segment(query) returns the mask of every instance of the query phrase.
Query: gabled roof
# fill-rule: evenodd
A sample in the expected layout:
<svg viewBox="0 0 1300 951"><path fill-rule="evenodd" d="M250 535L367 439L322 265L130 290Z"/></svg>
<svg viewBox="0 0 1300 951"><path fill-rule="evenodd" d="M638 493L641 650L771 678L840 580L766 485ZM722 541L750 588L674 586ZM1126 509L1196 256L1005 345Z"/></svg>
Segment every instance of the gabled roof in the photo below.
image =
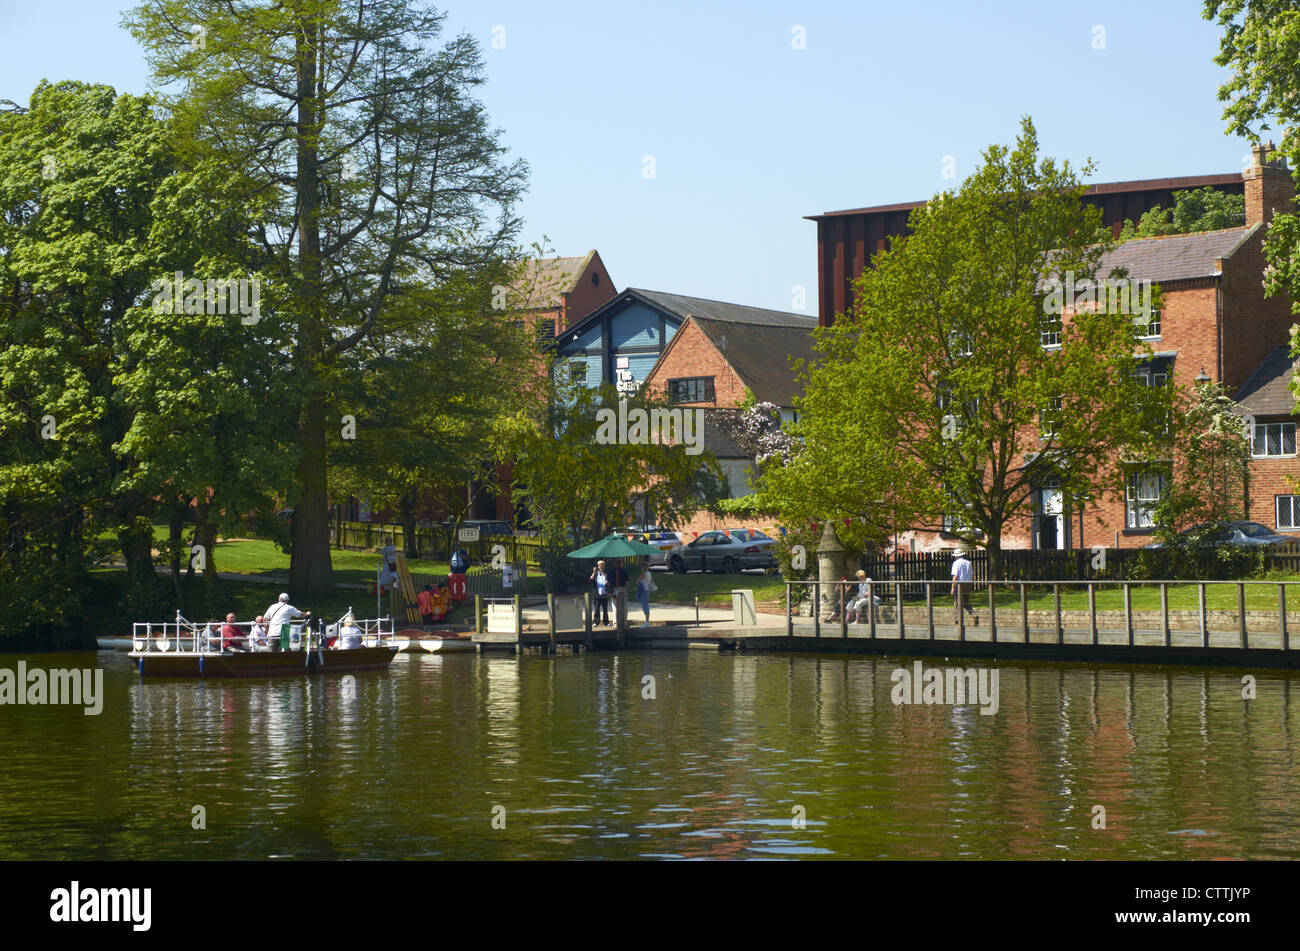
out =
<svg viewBox="0 0 1300 951"><path fill-rule="evenodd" d="M521 275L511 288L526 296L521 308L527 310L557 308L561 305L561 295L573 292L595 253L594 248L584 256L562 257L535 259L526 263Z"/></svg>
<svg viewBox="0 0 1300 951"><path fill-rule="evenodd" d="M794 325L756 324L706 318L695 315L693 321L724 357L759 401L770 402L781 407L793 407L795 398L800 391L790 362L792 357L808 361L814 356L812 328L816 326L816 321L810 319L811 326L802 322Z"/></svg>
<svg viewBox="0 0 1300 951"><path fill-rule="evenodd" d="M704 317L719 321L790 326L801 325L812 327L817 326L817 319L807 315L655 291L629 288L629 291L662 308L678 315L683 319L690 316Z"/></svg>
<svg viewBox="0 0 1300 951"><path fill-rule="evenodd" d="M1295 413L1296 399L1289 387L1294 373L1294 365L1289 346L1285 345L1274 349L1236 393L1234 398L1244 412L1257 416L1289 416Z"/></svg>
<svg viewBox="0 0 1300 951"><path fill-rule="evenodd" d="M700 316L730 323L816 327L816 318L806 315L635 288L627 288L614 298L594 310L581 320L567 327L562 336L571 339L583 333L589 325L599 320L608 313L633 301L638 301L665 312L681 323L691 316Z"/></svg>
<svg viewBox="0 0 1300 951"><path fill-rule="evenodd" d="M1168 281L1219 276L1220 271L1217 262L1230 256L1260 225L1212 231L1129 240L1103 256L1097 275L1103 279L1115 267L1127 267L1129 280Z"/></svg>

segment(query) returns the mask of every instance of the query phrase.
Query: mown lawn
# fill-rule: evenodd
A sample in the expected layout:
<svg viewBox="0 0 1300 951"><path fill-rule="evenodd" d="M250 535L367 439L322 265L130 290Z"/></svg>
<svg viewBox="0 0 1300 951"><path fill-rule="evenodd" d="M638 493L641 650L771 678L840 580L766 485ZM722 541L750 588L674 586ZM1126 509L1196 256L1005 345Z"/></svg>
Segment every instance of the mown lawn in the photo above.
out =
<svg viewBox="0 0 1300 951"><path fill-rule="evenodd" d="M218 542L213 560L218 571L251 575L287 575L290 557L271 541L258 539L240 539ZM379 554L331 549L331 560L336 581L367 584L375 580L380 558ZM409 559L408 565L413 575L439 574L445 575L450 571L447 563L421 559Z"/></svg>

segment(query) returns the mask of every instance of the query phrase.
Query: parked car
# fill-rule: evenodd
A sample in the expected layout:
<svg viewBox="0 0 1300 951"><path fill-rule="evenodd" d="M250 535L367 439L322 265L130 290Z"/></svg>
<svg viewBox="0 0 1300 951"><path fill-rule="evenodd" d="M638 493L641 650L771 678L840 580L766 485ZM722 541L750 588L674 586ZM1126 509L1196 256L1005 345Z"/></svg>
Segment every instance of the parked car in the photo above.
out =
<svg viewBox="0 0 1300 951"><path fill-rule="evenodd" d="M1198 525L1179 533L1179 538L1194 542L1195 547L1210 547L1227 546L1249 548L1268 546L1289 545L1298 541L1295 537L1280 534L1260 523L1251 521L1233 521L1217 525L1205 524ZM1160 549L1166 546L1161 541L1143 546L1148 549Z"/></svg>
<svg viewBox="0 0 1300 951"><path fill-rule="evenodd" d="M669 553L682 545L680 533L653 526L631 526L624 529L618 529L610 533L656 547L660 552L656 555L648 556L649 566L654 567L669 567Z"/></svg>
<svg viewBox="0 0 1300 951"><path fill-rule="evenodd" d="M675 572L681 573L692 570L715 571L734 573L750 568L761 568L767 571L776 571L777 561L770 549L772 540L767 538L767 545L752 539L741 540L724 531L710 531L671 551L669 555L669 567Z"/></svg>

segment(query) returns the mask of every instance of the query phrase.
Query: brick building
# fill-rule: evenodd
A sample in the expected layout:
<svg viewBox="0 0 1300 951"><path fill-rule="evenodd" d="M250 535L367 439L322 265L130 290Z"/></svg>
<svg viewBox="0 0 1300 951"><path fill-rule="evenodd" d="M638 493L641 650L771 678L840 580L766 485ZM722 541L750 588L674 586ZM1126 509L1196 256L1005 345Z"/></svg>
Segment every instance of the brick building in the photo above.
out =
<svg viewBox="0 0 1300 951"><path fill-rule="evenodd" d="M645 386L684 407L705 409L704 448L718 457L735 497L748 493L748 460L720 427L712 413L726 411L742 403L747 386L760 401L767 400L783 408L786 419L792 414L796 387L789 356L809 357L815 319L804 315L631 287L583 319L569 326L556 344L557 366L589 387L612 384L628 394ZM707 529L742 526L744 520L722 519L703 512L683 528L689 536ZM754 527L772 527L768 522Z"/></svg>
<svg viewBox="0 0 1300 951"><path fill-rule="evenodd" d="M1300 475L1295 449L1294 401L1287 403L1291 366L1288 354L1292 316L1288 297L1265 297L1262 281L1265 265L1262 249L1269 219L1290 204L1295 189L1284 160L1274 158L1270 146L1256 147L1252 166L1241 175L1169 179L1095 186L1087 197L1102 204L1106 222L1118 229L1124 218L1135 218L1154 204L1172 207L1172 190L1208 186L1245 195L1245 224L1217 231L1130 240L1104 257L1099 275L1124 266L1131 281L1152 281L1163 290L1163 307L1151 322L1146 340L1155 354L1141 370L1150 386L1172 381L1190 386L1203 379L1221 383L1257 421L1254 442L1258 452L1250 467L1249 517L1285 530L1295 529L1300 511L1295 509L1287 477ZM1152 541L1151 511L1165 489L1167 459L1148 466L1126 465L1123 471L1125 490L1086 500L1064 498L1059 487L1048 481L1032 493L1032 515L1009 526L1002 545L1009 548L1139 547ZM862 235L871 235L904 205L817 217L819 229L821 323L828 323L852 300L844 278L861 259ZM956 546L956 539L944 532L907 532L899 534L899 546L925 550Z"/></svg>
<svg viewBox="0 0 1300 951"><path fill-rule="evenodd" d="M758 402L768 402L780 408L783 422L796 418L795 401L799 388L791 359L810 360L813 356L813 317L770 311L776 317L763 323L691 315L680 327L645 380L649 392L666 396L677 405L705 410L704 448L716 456L727 478L732 498L751 493L752 461L732 439L722 424L722 414L730 415L750 391ZM773 533L776 527L768 520L747 520L730 516L723 518L702 511L681 528L690 537L704 531L726 528L753 527Z"/></svg>

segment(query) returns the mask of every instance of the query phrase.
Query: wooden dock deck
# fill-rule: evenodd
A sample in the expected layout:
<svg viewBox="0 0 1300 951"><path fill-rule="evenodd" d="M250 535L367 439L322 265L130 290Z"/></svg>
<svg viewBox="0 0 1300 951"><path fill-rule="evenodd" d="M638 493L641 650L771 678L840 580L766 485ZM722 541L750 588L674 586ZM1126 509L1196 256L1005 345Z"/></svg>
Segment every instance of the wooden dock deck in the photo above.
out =
<svg viewBox="0 0 1300 951"><path fill-rule="evenodd" d="M901 614L891 605L883 605L861 623L849 624L783 615L759 614L743 627L727 617L731 612L715 610L699 624L675 622L648 627L630 625L622 632L608 626L587 630L550 630L555 625L546 605L535 608L525 624L522 610L514 632L474 633L473 642L481 649L687 649L755 650L812 653L857 653L980 658L1013 658L1052 661L1288 668L1300 668L1300 651L1290 633L1300 616L1288 611L1285 587L1271 582L1225 582L1236 587L1237 611L1210 610L1204 589L1209 582L1198 583L1197 610L1170 610L1168 588L1174 582L1159 582L1161 610L1135 609L1126 582L1122 610L1097 610L1096 583L1088 583L1088 610L1061 610L1060 585L1055 585L1054 610L1028 609L1022 588L1019 604L1009 607L977 602L982 622L951 624L951 608L937 605L931 591L925 601L905 601ZM1277 610L1247 610L1246 584L1275 586Z"/></svg>

